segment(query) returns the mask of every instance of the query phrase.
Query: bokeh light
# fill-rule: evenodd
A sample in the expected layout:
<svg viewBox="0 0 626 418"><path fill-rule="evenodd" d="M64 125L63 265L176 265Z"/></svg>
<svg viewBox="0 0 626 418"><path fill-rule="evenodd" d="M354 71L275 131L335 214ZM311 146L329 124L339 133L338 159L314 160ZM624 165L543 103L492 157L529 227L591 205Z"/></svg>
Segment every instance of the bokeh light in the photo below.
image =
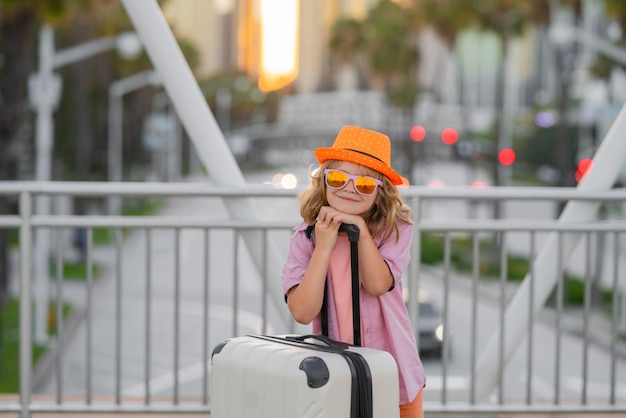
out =
<svg viewBox="0 0 626 418"><path fill-rule="evenodd" d="M588 158L584 158L579 161L579 162L577 166L577 170L575 174L575 178L577 182L580 182L585 175L592 169L593 163L592 159Z"/></svg>
<svg viewBox="0 0 626 418"><path fill-rule="evenodd" d="M511 165L515 162L516 156L515 152L511 149L509 148L505 148L501 150L500 151L498 155L498 161L503 165L507 166Z"/></svg>
<svg viewBox="0 0 626 418"><path fill-rule="evenodd" d="M432 179L434 180L429 181L427 185L426 186L430 188L440 188L445 187L445 183L441 180L437 179Z"/></svg>
<svg viewBox="0 0 626 418"><path fill-rule="evenodd" d="M447 128L442 131L441 137L443 142L448 145L452 145L456 143L458 139L458 133L456 129L452 128Z"/></svg>
<svg viewBox="0 0 626 418"><path fill-rule="evenodd" d="M535 123L536 125L541 128L547 128L552 127L555 123L555 117L551 112L545 111L540 111L535 114L535 119L534 117Z"/></svg>
<svg viewBox="0 0 626 418"><path fill-rule="evenodd" d="M280 188L280 185L282 180L283 174L281 173L277 173L272 176L271 184L276 188Z"/></svg>
<svg viewBox="0 0 626 418"><path fill-rule="evenodd" d="M410 132L410 136L412 140L416 142L420 142L424 140L426 136L426 131L424 127L419 125L416 125L411 128Z"/></svg>
<svg viewBox="0 0 626 418"><path fill-rule="evenodd" d="M294 174L290 173L283 175L279 185L281 185L283 189L293 189L297 187L298 182L297 178Z"/></svg>

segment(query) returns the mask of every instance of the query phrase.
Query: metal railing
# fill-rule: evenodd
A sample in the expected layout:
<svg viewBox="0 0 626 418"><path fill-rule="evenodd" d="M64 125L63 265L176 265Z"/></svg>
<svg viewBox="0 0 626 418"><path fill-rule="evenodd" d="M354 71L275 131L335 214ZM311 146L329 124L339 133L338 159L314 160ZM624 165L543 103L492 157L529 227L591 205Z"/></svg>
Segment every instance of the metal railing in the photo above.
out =
<svg viewBox="0 0 626 418"><path fill-rule="evenodd" d="M298 222L296 191L257 186L233 189L194 183L74 183L0 182L0 197L18 198L19 214L0 216L0 229L19 230L20 366L20 400L0 401L0 411L30 413L111 412L210 413L210 355L212 347L228 337L250 333L287 333L301 330L293 321L284 322L286 307L267 295L275 291L277 278L269 277L269 264L279 262L266 250L274 240L285 256L291 228ZM609 219L560 222L539 206L536 215L490 220L491 204L548 202L552 205L573 200L590 205L626 203L626 189L596 192L549 188L431 188L411 187L402 189L403 196L412 207L415 226L412 261L404 279L408 292L408 308L419 339L418 291L427 291L441 311L445 336L440 360L424 359L427 373L425 410L438 415L484 415L504 413L626 413L626 356L619 328L623 262L621 241L626 235L626 224L621 213ZM52 299L56 306L56 333L47 345L47 368L39 364L33 371L32 304L38 278L32 278L32 233L39 228L49 228L57 238L53 258L56 264ZM184 203L153 216L35 215L33 197L42 194L77 199L158 197ZM85 282L76 284L66 281L63 267L69 255L61 237L67 230L86 229ZM267 204L269 216L243 220L231 220L220 199L254 198ZM602 314L594 305L593 266L604 265L608 282L603 291L612 295ZM581 276L583 305L574 308L565 303L566 273ZM508 264L513 256L527 259L527 273L524 281L509 281ZM255 262L240 237L249 232L260 233L261 263ZM113 230L113 242L102 248L94 244L94 232L103 228ZM424 260L428 237L435 239L440 261L431 266ZM78 326L64 317L64 304L77 302ZM552 242L557 249L550 268L539 259ZM496 261L496 274L485 273L490 259ZM98 263L104 271L99 278L92 272ZM548 299L540 288L556 289ZM592 251L601 242L605 244L601 253Z"/></svg>

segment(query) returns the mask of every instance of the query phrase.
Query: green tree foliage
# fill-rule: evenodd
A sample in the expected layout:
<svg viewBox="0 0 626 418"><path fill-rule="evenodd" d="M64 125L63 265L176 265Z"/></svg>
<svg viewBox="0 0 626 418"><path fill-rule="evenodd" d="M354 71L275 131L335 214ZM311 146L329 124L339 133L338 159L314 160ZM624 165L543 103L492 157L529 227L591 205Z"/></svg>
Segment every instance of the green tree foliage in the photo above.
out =
<svg viewBox="0 0 626 418"><path fill-rule="evenodd" d="M199 83L202 92L214 114L218 116L218 122L225 123L219 119L221 112L217 104L219 94L228 94L230 101L228 112L228 121L230 129L244 126L255 120L262 122L275 122L277 117L280 91L265 93L258 89L256 80L252 80L244 72L227 72L216 74ZM225 126L220 127L225 130Z"/></svg>
<svg viewBox="0 0 626 418"><path fill-rule="evenodd" d="M389 0L382 0L370 9L364 21L352 19L339 19L332 29L329 50L342 62L352 62L358 67L363 67L368 75L370 88L374 88L378 85L385 91L391 103L399 108L413 108L419 90L415 77L419 60L419 53L416 40L416 22L409 9Z"/></svg>
<svg viewBox="0 0 626 418"><path fill-rule="evenodd" d="M626 33L626 1L620 0L603 0L604 7L606 18L617 22L622 31L622 36L615 42L618 47L626 47L626 36L623 35ZM599 79L608 80L614 67L620 67L624 70L626 70L626 66L622 63L617 63L612 59L601 53L598 53L595 60L590 69L591 74Z"/></svg>
<svg viewBox="0 0 626 418"><path fill-rule="evenodd" d="M333 53L342 61L351 61L366 48L366 40L363 31L363 26L361 22L352 18L339 18L332 28L329 45L329 49Z"/></svg>

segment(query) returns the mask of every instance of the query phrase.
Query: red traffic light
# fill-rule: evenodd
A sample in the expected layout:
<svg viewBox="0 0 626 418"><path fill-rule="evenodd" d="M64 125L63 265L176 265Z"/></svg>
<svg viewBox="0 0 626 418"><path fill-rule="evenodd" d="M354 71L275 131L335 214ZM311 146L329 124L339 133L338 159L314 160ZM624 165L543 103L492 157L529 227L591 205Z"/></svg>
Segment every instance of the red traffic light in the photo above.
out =
<svg viewBox="0 0 626 418"><path fill-rule="evenodd" d="M585 174L592 168L593 162L590 158L584 158L579 161L577 168L583 175Z"/></svg>
<svg viewBox="0 0 626 418"><path fill-rule="evenodd" d="M507 166L511 165L515 162L516 156L515 152L512 149L508 148L503 148L498 154L498 160L500 164Z"/></svg>
<svg viewBox="0 0 626 418"><path fill-rule="evenodd" d="M424 127L419 125L416 125L411 128L410 132L410 136L412 140L416 142L420 142L424 140L426 136L426 131Z"/></svg>
<svg viewBox="0 0 626 418"><path fill-rule="evenodd" d="M575 175L576 181L580 182L583 177L592 169L593 163L592 159L588 158L584 158L579 161L577 168L577 171Z"/></svg>
<svg viewBox="0 0 626 418"><path fill-rule="evenodd" d="M442 131L441 137L443 142L448 145L452 145L457 142L459 136L457 131L453 128L447 128Z"/></svg>

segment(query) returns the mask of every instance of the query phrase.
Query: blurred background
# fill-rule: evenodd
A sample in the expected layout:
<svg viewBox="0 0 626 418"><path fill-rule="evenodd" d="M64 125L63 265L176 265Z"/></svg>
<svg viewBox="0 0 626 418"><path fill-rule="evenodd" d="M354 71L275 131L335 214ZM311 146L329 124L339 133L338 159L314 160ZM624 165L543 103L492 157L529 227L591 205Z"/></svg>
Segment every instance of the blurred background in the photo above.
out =
<svg viewBox="0 0 626 418"><path fill-rule="evenodd" d="M288 165L306 167L313 163L312 148L330 145L341 125L354 124L386 132L392 139L394 167L414 185L520 185L575 186L590 165L590 159L626 99L624 32L626 2L613 0L164 0L158 2L242 171L253 171ZM0 0L0 180L173 181L204 172L193 148L119 0ZM122 202L111 199L107 204L74 202L73 207L56 208L56 212L91 213L120 213ZM7 231L0 232L0 282L7 283ZM0 214L15 213L16 201L0 199ZM449 176L432 176L432 168L446 166ZM286 187L295 187L299 182L291 180Z"/></svg>
<svg viewBox="0 0 626 418"><path fill-rule="evenodd" d="M309 149L307 140L332 141L333 133L342 124L357 123L386 131L394 140L396 166L414 185L420 182L417 164L438 159L455 159L490 170L495 185L522 182L575 186L580 161L592 155L626 97L623 23L626 18L626 4L618 0L385 0L288 1L284 0L166 0L159 3L233 152L244 170L273 164L281 157L270 149ZM1 179L36 179L38 154L34 125L44 94L54 114L50 175L53 180L110 180L110 131L120 126L123 150L120 154L123 180L173 180L199 169L194 152L161 88L147 56L120 36L133 29L120 1L94 0L69 1L3 0L0 7L0 115ZM116 44L85 57L54 64L54 87L48 90L32 76L42 67L42 26L52 29L52 63L65 51L115 36ZM123 105L123 119L111 123L111 114Z"/></svg>
<svg viewBox="0 0 626 418"><path fill-rule="evenodd" d="M576 186L590 167L591 159L626 100L625 0L160 0L161 9L236 160L248 179L271 177L276 187L293 188L307 184L306 169L315 162L312 149L330 145L342 125L353 124L388 133L392 141L393 167L413 185L486 187L495 186ZM0 0L0 180L113 181L181 181L206 176L204 168L119 0ZM57 199L43 204L43 213L112 214L152 210L134 199L117 200ZM9 247L17 245L17 231L0 229L0 304L8 297ZM17 213L18 201L0 195L0 215ZM84 263L85 237L79 229L72 241ZM622 188L626 175L624 168L614 186Z"/></svg>

